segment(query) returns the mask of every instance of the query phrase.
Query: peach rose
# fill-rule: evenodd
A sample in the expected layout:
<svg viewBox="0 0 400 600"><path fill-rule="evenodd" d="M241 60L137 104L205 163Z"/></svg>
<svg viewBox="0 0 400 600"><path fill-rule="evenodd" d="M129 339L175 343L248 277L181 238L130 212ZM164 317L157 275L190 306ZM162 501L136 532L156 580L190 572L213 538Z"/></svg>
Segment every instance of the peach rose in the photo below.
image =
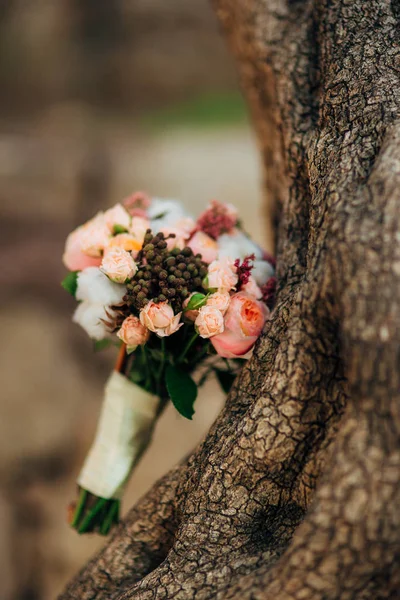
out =
<svg viewBox="0 0 400 600"><path fill-rule="evenodd" d="M207 305L218 309L224 315L228 309L230 303L231 297L228 292L217 292L210 295L206 302Z"/></svg>
<svg viewBox="0 0 400 600"><path fill-rule="evenodd" d="M84 227L79 227L68 235L62 260L65 266L72 271L80 271L92 266L99 266L101 263L101 257L95 258L88 255L82 252L82 236L84 233Z"/></svg>
<svg viewBox="0 0 400 600"><path fill-rule="evenodd" d="M229 291L235 288L238 281L238 277L234 263L232 259L228 257L225 257L218 260L215 260L209 265L207 279L208 277L208 288L216 288L220 291Z"/></svg>
<svg viewBox="0 0 400 600"><path fill-rule="evenodd" d="M218 243L205 233L201 231L197 231L190 240L187 245L190 247L195 255L198 253L202 255L202 260L207 263L211 263L216 260L218 251Z"/></svg>
<svg viewBox="0 0 400 600"><path fill-rule="evenodd" d="M171 306L166 302L157 303L150 301L140 312L140 322L151 331L155 333L160 337L168 336L174 333L184 324L180 322L181 312L175 315Z"/></svg>
<svg viewBox="0 0 400 600"><path fill-rule="evenodd" d="M138 252L142 246L142 242L140 242L134 237L128 233L122 233L116 235L111 238L108 245L108 249L118 247L123 249L128 252L132 252L135 257Z"/></svg>
<svg viewBox="0 0 400 600"><path fill-rule="evenodd" d="M206 305L200 308L195 323L195 327L198 334L203 338L209 338L218 334L221 334L224 330L224 318L222 312L215 307Z"/></svg>
<svg viewBox="0 0 400 600"><path fill-rule="evenodd" d="M219 355L226 358L237 358L242 357L247 358L246 353L251 350L254 344L261 333L265 322L269 314L268 307L245 292L239 292L231 297L230 305L225 316L225 330L220 334L212 338L211 342Z"/></svg>
<svg viewBox="0 0 400 600"><path fill-rule="evenodd" d="M81 235L81 249L83 253L93 257L100 257L107 246L110 238L110 232L104 220L104 214L100 212L92 219L82 226L83 231Z"/></svg>
<svg viewBox="0 0 400 600"><path fill-rule="evenodd" d="M101 269L103 273L113 281L120 284L124 283L129 279L133 277L137 270L137 266L130 253L119 247L111 248L106 251L101 264Z"/></svg>
<svg viewBox="0 0 400 600"><path fill-rule="evenodd" d="M144 345L148 340L150 334L148 329L140 322L139 318L133 316L129 316L124 320L120 329L116 335L127 345L128 354L129 353L136 349L140 345Z"/></svg>
<svg viewBox="0 0 400 600"><path fill-rule="evenodd" d="M129 214L122 205L118 203L113 207L104 212L104 222L111 232L113 232L114 226L120 226L128 231L130 227L131 222L131 218Z"/></svg>

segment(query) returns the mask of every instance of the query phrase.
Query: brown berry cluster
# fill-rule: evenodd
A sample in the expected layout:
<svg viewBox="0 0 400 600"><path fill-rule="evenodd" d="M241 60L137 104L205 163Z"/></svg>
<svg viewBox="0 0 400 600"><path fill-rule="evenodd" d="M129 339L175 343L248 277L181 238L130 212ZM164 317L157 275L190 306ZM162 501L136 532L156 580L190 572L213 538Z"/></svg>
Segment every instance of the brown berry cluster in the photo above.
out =
<svg viewBox="0 0 400 600"><path fill-rule="evenodd" d="M138 271L127 285L127 294L124 299L129 306L139 311L151 300L157 303L167 301L171 304L175 313L179 312L185 299L195 290L201 290L203 278L207 275L207 265L201 259L201 254L194 255L192 250L188 247L181 249L175 248L169 252L167 248L167 239L162 232L154 236L150 230L146 231L143 246L136 259L139 265ZM171 233L170 237L175 237Z"/></svg>

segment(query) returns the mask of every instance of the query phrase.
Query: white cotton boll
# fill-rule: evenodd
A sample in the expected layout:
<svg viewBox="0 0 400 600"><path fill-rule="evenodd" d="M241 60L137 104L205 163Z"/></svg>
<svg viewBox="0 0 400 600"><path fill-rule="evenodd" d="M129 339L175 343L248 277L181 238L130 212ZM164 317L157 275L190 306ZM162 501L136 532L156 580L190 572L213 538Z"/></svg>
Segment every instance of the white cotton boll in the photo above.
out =
<svg viewBox="0 0 400 600"><path fill-rule="evenodd" d="M262 249L245 234L241 231L237 230L234 234L222 234L217 241L219 246L218 257L229 257L242 260L247 256L254 254L257 259L261 259L263 254Z"/></svg>
<svg viewBox="0 0 400 600"><path fill-rule="evenodd" d="M101 340L111 336L110 332L107 327L103 322L102 319L108 321L109 319L105 309L112 315L112 311L108 308L100 304L93 304L89 302L81 302L78 306L73 316L73 322L81 326L92 339L97 340Z"/></svg>
<svg viewBox="0 0 400 600"><path fill-rule="evenodd" d="M77 283L76 300L85 301L95 304L106 305L115 305L121 303L123 298L126 293L126 286L112 282L108 278L98 267L88 267L79 273L77 279Z"/></svg>
<svg viewBox="0 0 400 600"><path fill-rule="evenodd" d="M167 228L173 226L180 219L184 217L190 216L185 210L182 204L176 200L170 199L153 198L147 212L147 214L151 221L151 227L154 232L157 232L164 228Z"/></svg>
<svg viewBox="0 0 400 600"><path fill-rule="evenodd" d="M261 260L255 260L254 263L254 267L251 273L254 278L259 286L264 285L270 277L274 276L275 272L273 266L269 262Z"/></svg>

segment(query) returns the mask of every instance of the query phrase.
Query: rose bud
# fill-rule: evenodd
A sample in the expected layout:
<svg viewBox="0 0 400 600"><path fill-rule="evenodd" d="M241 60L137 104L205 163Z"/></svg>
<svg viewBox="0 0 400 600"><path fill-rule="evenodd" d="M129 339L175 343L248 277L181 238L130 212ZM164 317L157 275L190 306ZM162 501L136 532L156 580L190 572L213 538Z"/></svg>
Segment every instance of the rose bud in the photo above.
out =
<svg viewBox="0 0 400 600"><path fill-rule="evenodd" d="M228 309L230 303L231 297L228 292L216 292L212 294L207 298L207 306L211 306L216 308L222 312L224 315Z"/></svg>
<svg viewBox="0 0 400 600"><path fill-rule="evenodd" d="M126 344L128 354L132 352L140 345L144 345L148 341L150 333L148 329L140 322L139 318L133 316L129 316L124 320L120 329L116 335Z"/></svg>
<svg viewBox="0 0 400 600"><path fill-rule="evenodd" d="M225 257L214 261L209 265L208 270L207 279L208 287L212 289L216 289L219 291L229 291L235 288L238 281L238 277L234 263L232 259L228 257Z"/></svg>
<svg viewBox="0 0 400 600"><path fill-rule="evenodd" d="M212 306L207 306L207 305L200 308L198 315L195 322L195 328L200 337L207 338L220 334L224 331L224 317L220 310Z"/></svg>
<svg viewBox="0 0 400 600"><path fill-rule="evenodd" d="M175 315L171 306L166 302L161 302L157 304L151 300L140 312L140 322L151 331L155 333L160 337L168 336L176 332L183 324L180 320L182 314L181 312Z"/></svg>
<svg viewBox="0 0 400 600"><path fill-rule="evenodd" d="M101 264L101 270L113 281L117 283L124 283L129 279L133 277L137 270L137 266L130 253L119 247L111 248L106 251Z"/></svg>

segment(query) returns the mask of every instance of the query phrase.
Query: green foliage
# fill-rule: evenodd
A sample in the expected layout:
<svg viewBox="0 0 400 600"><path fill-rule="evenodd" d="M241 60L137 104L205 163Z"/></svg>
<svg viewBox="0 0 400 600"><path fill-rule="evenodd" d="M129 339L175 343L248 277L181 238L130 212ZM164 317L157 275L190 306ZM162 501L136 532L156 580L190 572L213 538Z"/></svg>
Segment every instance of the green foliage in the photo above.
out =
<svg viewBox="0 0 400 600"><path fill-rule="evenodd" d="M195 127L201 127L230 126L238 124L245 123L247 118L247 110L243 99L240 93L232 92L219 93L205 94L181 103L176 104L165 109L147 113L142 120L144 126L154 130L186 126Z"/></svg>
<svg viewBox="0 0 400 600"><path fill-rule="evenodd" d="M207 296L201 293L195 293L190 299L190 300L185 310L197 310L207 303L208 294Z"/></svg>
<svg viewBox="0 0 400 600"><path fill-rule="evenodd" d="M193 405L197 395L197 387L191 376L188 373L176 366L168 365L166 369L165 377L167 390L172 402L179 413L187 419L191 420L194 413Z"/></svg>
<svg viewBox="0 0 400 600"><path fill-rule="evenodd" d="M73 271L69 273L68 274L61 283L61 286L69 293L73 296L75 297L76 292L77 288L77 279L79 271Z"/></svg>

